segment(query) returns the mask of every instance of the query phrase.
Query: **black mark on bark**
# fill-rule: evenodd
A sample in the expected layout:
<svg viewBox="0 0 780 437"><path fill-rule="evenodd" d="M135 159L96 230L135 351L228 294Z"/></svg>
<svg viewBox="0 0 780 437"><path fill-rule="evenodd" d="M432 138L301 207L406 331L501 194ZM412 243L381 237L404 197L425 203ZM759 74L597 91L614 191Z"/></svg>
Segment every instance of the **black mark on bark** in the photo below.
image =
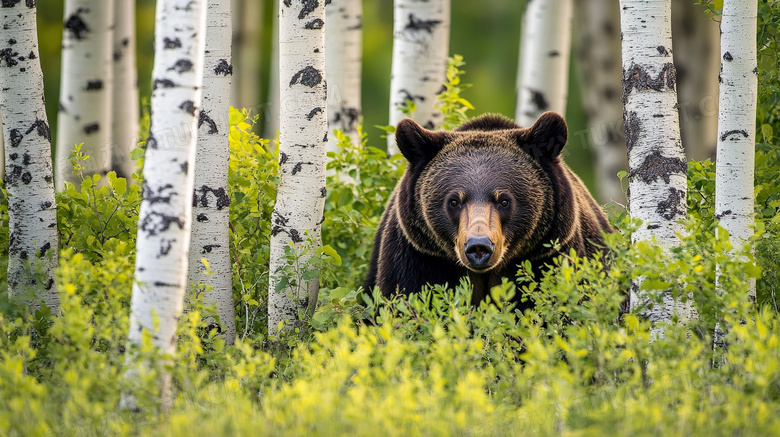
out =
<svg viewBox="0 0 780 437"><path fill-rule="evenodd" d="M661 178L668 184L672 174L686 174L687 170L686 162L683 159L663 157L659 151L654 151L646 157L640 166L629 171L629 178L639 177L645 183L649 183L654 182Z"/></svg>
<svg viewBox="0 0 780 437"><path fill-rule="evenodd" d="M215 244L213 245L208 245L202 246L202 249L201 254L204 254L211 253L213 249L222 247L221 245Z"/></svg>
<svg viewBox="0 0 780 437"><path fill-rule="evenodd" d="M198 125L198 129L205 123L209 126L208 134L217 134L218 130L217 126L215 122L212 118L207 115L206 111L200 111L199 116Z"/></svg>
<svg viewBox="0 0 780 437"><path fill-rule="evenodd" d="M209 207L209 203L208 194L210 193L215 197L217 210L220 210L230 205L230 198L225 188L223 187L214 189L203 184L201 187L194 190L193 201L193 207Z"/></svg>
<svg viewBox="0 0 780 437"><path fill-rule="evenodd" d="M741 135L745 137L743 138L749 138L749 133L745 130L732 130L724 133L720 136L721 141L725 141L730 137L733 135ZM739 139L737 138L733 138L731 139L735 141Z"/></svg>
<svg viewBox="0 0 780 437"><path fill-rule="evenodd" d="M177 240L175 239L162 239L161 242L160 250L157 256L157 258L159 258L168 254L172 248L173 243Z"/></svg>
<svg viewBox="0 0 780 437"><path fill-rule="evenodd" d="M6 48L1 50L0 51L0 61L4 61L7 67L13 67L19 64L15 58L19 53L10 48Z"/></svg>
<svg viewBox="0 0 780 437"><path fill-rule="evenodd" d="M172 88L176 86L176 85L172 80L166 79L155 79L153 85L153 89L164 88Z"/></svg>
<svg viewBox="0 0 780 437"><path fill-rule="evenodd" d="M328 188L324 187L320 189L321 195L322 198L326 197L327 193L327 189Z"/></svg>
<svg viewBox="0 0 780 437"><path fill-rule="evenodd" d="M434 28L441 24L442 20L423 20L419 19L412 14L409 14L408 18L409 20L406 25L404 30L417 31L425 31L432 34Z"/></svg>
<svg viewBox="0 0 780 437"><path fill-rule="evenodd" d="M720 214L715 214L715 218L718 220L720 220L724 217L732 214L734 212L731 210L727 210Z"/></svg>
<svg viewBox="0 0 780 437"><path fill-rule="evenodd" d="M667 220L672 220L678 216L684 216L686 213L685 191L675 189L670 187L669 190L669 195L666 200L659 202L656 211L657 213Z"/></svg>
<svg viewBox="0 0 780 437"><path fill-rule="evenodd" d="M32 181L32 177L30 172L25 172L24 174L23 172L21 179L24 184L27 185Z"/></svg>
<svg viewBox="0 0 780 437"><path fill-rule="evenodd" d="M318 0L302 0L303 6L298 16L298 19L303 19L317 8L319 4Z"/></svg>
<svg viewBox="0 0 780 437"><path fill-rule="evenodd" d="M153 149L157 149L158 145L156 139L151 132L150 132L146 142L146 146L149 148Z"/></svg>
<svg viewBox="0 0 780 437"><path fill-rule="evenodd" d="M195 112L197 109L193 101L189 100L186 100L179 105L179 108L192 115L195 115Z"/></svg>
<svg viewBox="0 0 780 437"><path fill-rule="evenodd" d="M290 82L290 86L294 85L300 82L301 84L306 86L312 88L322 82L322 75L320 71L311 66L307 66L295 74Z"/></svg>
<svg viewBox="0 0 780 437"><path fill-rule="evenodd" d="M196 220L199 222L203 223L204 222L209 222L209 220L206 214L202 213L201 213L196 216Z"/></svg>
<svg viewBox="0 0 780 437"><path fill-rule="evenodd" d="M36 118L36 120L31 126L24 134L29 134L35 130L38 136L45 138L49 142L51 142L51 133L49 125L44 121Z"/></svg>
<svg viewBox="0 0 780 437"><path fill-rule="evenodd" d="M142 199L147 201L151 204L162 203L170 203L171 198L177 194L172 190L175 188L170 183L158 188L155 193L145 180L142 184Z"/></svg>
<svg viewBox="0 0 780 437"><path fill-rule="evenodd" d="M29 154L24 152L22 164L25 166L27 166L30 164L31 160L31 158Z"/></svg>
<svg viewBox="0 0 780 437"><path fill-rule="evenodd" d="M554 50L549 52L548 53L548 57L556 57L560 56L560 52L556 50Z"/></svg>
<svg viewBox="0 0 780 437"><path fill-rule="evenodd" d="M299 163L296 163L292 171L292 175L294 175L301 171L302 169L302 162L297 162Z"/></svg>
<svg viewBox="0 0 780 437"><path fill-rule="evenodd" d="M726 52L723 56L723 58L724 60L729 62L733 61L733 56L729 53L731 52Z"/></svg>
<svg viewBox="0 0 780 437"><path fill-rule="evenodd" d="M214 73L217 75L227 76L233 74L233 66L224 59L220 59L217 66L214 69Z"/></svg>
<svg viewBox="0 0 780 437"><path fill-rule="evenodd" d="M139 225L139 228L146 233L149 237L154 236L161 232L165 231L173 224L177 224L180 230L184 227L184 222L178 217L153 211L145 216Z"/></svg>
<svg viewBox="0 0 780 437"><path fill-rule="evenodd" d="M41 210L45 210L51 208L53 204L49 201L48 201L41 203L40 208Z"/></svg>
<svg viewBox="0 0 780 437"><path fill-rule="evenodd" d="M16 153L11 153L9 156L10 160L14 161L18 158L18 154Z"/></svg>
<svg viewBox="0 0 780 437"><path fill-rule="evenodd" d="M622 87L623 89L623 102L625 103L628 95L635 89L640 90L651 89L655 91L662 91L665 85L670 89L674 89L676 85L676 71L673 63L666 63L659 74L654 78L641 66L635 64L628 70L623 71Z"/></svg>
<svg viewBox="0 0 780 437"><path fill-rule="evenodd" d="M306 117L307 120L311 121L314 116L318 113L322 113L323 112L322 108L318 107L312 109L308 115Z"/></svg>
<svg viewBox="0 0 780 437"><path fill-rule="evenodd" d="M43 258L48 250L51 249L51 243L48 242L46 243L40 247L39 254L39 258Z"/></svg>
<svg viewBox="0 0 780 437"><path fill-rule="evenodd" d="M167 71L171 71L171 70L175 71L180 74L189 71L193 69L193 64L190 60L186 59L180 59L175 62L173 66L167 69Z"/></svg>
<svg viewBox="0 0 780 437"><path fill-rule="evenodd" d="M72 14L66 21L64 24L64 29L69 32L72 36L78 40L84 39L90 31L84 21L80 16L81 8L76 13Z"/></svg>
<svg viewBox="0 0 780 437"><path fill-rule="evenodd" d="M658 53L667 57L669 56L669 51L663 45L659 45L657 48Z"/></svg>
<svg viewBox="0 0 780 437"><path fill-rule="evenodd" d="M188 162L184 162L180 164L180 166L181 172L186 175L188 172Z"/></svg>
<svg viewBox="0 0 780 437"><path fill-rule="evenodd" d="M324 25L323 19L317 18L305 24L304 28L307 29L311 30L322 29Z"/></svg>
<svg viewBox="0 0 780 437"><path fill-rule="evenodd" d="M86 90L89 91L98 90L102 90L103 88L103 81L98 79L99 80L89 80L87 83Z"/></svg>
<svg viewBox="0 0 780 437"><path fill-rule="evenodd" d="M630 153L632 149L635 145L641 131L642 126L639 118L636 112L630 111L632 112L627 112L624 116L624 120L626 136L626 141L627 151Z"/></svg>
<svg viewBox="0 0 780 437"><path fill-rule="evenodd" d="M163 48L166 49L173 49L180 48L182 47L182 43L180 39L178 37L172 38L165 37L163 41Z"/></svg>
<svg viewBox="0 0 780 437"><path fill-rule="evenodd" d="M539 111L543 111L549 108L549 104L544 94L540 91L528 88L531 94L531 102Z"/></svg>
<svg viewBox="0 0 780 437"><path fill-rule="evenodd" d="M85 134L91 134L99 131L100 128L99 123L89 123L91 124L84 125L83 130Z"/></svg>
<svg viewBox="0 0 780 437"><path fill-rule="evenodd" d="M17 129L11 129L10 134L10 146L13 147L18 147L21 143L23 138L23 134Z"/></svg>
<svg viewBox="0 0 780 437"><path fill-rule="evenodd" d="M288 160L288 156L283 152L280 152L279 164L280 166L284 165L287 161Z"/></svg>

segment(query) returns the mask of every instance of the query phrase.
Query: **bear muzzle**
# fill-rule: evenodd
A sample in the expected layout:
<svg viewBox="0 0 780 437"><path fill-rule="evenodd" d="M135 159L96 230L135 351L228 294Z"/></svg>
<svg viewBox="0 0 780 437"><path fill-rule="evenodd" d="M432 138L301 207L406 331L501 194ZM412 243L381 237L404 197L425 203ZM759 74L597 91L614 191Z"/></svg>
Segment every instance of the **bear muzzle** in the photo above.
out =
<svg viewBox="0 0 780 437"><path fill-rule="evenodd" d="M481 270L486 268L495 248L495 244L487 237L481 236L479 237L472 237L467 240L464 249L466 257L469 262L469 267L477 270Z"/></svg>
<svg viewBox="0 0 780 437"><path fill-rule="evenodd" d="M466 268L478 273L483 273L492 269L499 265L503 257L504 251L502 228L498 213L492 205L485 203L467 203L463 208L460 215L458 235L455 248L458 259Z"/></svg>

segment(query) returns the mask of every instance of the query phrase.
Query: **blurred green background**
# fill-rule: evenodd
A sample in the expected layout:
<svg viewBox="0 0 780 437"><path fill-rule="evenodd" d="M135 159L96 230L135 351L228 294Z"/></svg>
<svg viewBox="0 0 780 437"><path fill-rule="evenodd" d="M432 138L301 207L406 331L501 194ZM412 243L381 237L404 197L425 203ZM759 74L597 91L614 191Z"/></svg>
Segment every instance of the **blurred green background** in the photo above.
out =
<svg viewBox="0 0 780 437"><path fill-rule="evenodd" d="M463 96L475 105L476 111L471 111L471 116L487 112L495 112L514 117L516 75L520 40L520 27L525 1L511 0L452 0L450 53L462 54L466 62L464 82L474 84ZM363 80L362 87L364 122L371 146L385 148L382 132L372 126L387 124L392 47L393 2L389 0L371 0L363 2ZM43 67L48 118L55 130L59 90L60 56L63 16L63 0L48 0L39 3L38 12L41 61ZM593 191L591 157L587 145L577 134L586 128L576 69L576 65L572 65L567 113L571 141L565 151L566 161L582 178ZM137 49L141 100L147 104L151 91L151 72L153 63L154 17L155 0L137 0ZM272 38L273 0L248 0L262 3L258 16L260 31L255 43L261 57L260 72L257 79L261 94L257 106L267 101ZM257 132L263 132L260 124Z"/></svg>

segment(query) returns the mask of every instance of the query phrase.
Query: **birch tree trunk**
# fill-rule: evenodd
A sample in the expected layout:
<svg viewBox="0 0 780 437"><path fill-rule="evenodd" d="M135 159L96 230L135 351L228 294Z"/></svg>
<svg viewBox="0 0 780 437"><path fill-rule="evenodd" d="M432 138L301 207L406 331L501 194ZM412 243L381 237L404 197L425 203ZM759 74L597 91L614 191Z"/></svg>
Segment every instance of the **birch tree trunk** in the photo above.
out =
<svg viewBox="0 0 780 437"><path fill-rule="evenodd" d="M258 45L258 39L260 32L260 26L263 22L262 1L258 0L231 0L232 19L234 43L233 48L234 53L233 62L235 69L231 87L231 101L236 108L256 108L261 109L260 102L260 57L261 51Z"/></svg>
<svg viewBox="0 0 780 437"><path fill-rule="evenodd" d="M186 287L192 208L193 174L197 136L198 109L201 99L206 8L204 0L157 0L155 30L155 58L153 74L153 91L151 99L151 126L144 163L144 177L137 238L135 277L132 293L129 338L130 345L141 345L144 329L152 334L152 344L169 357L175 354L177 324L181 314ZM170 375L162 371L161 391L165 400L169 391ZM134 402L130 397L123 400L124 406L132 406Z"/></svg>
<svg viewBox="0 0 780 437"><path fill-rule="evenodd" d="M668 248L679 243L675 233L684 233L684 226L677 222L686 217L686 192L687 168L680 136L676 90L676 76L672 56L671 21L671 0L620 0L621 13L624 117L629 165L629 205L631 217L640 219L644 224L632 235L633 241L648 241L654 238L661 247ZM670 320L675 311L684 319L690 317L688 305L674 300L670 292L662 292L662 305L650 304L651 293L639 291L639 285L635 282L632 286L630 301L632 311L641 308L653 325ZM662 328L653 327L655 336L663 337Z"/></svg>
<svg viewBox="0 0 780 437"><path fill-rule="evenodd" d="M427 129L433 129L443 122L441 111L434 109L437 94L441 91L446 78L447 60L449 49L450 15L450 0L432 0L425 2L414 0L395 0L394 9L393 51L390 96L390 125L394 126L401 120L407 117L401 110L408 100L414 102L416 109L412 118ZM387 150L389 155L400 153L393 134L387 136Z"/></svg>
<svg viewBox="0 0 780 437"><path fill-rule="evenodd" d="M572 15L573 11L572 0L537 0L528 2L524 20L526 29L522 33L524 40L520 43L523 50L519 72L521 88L518 93L515 118L520 126L532 126L538 117L546 111L553 111L564 114L566 107L571 40Z"/></svg>
<svg viewBox="0 0 780 437"><path fill-rule="evenodd" d="M362 114L361 105L362 30L362 0L332 0L326 7L325 50L325 71L328 88L328 126L329 138L327 150L335 152L337 148L336 138L332 134L333 130L340 129L352 140L353 144L361 144L357 129Z"/></svg>
<svg viewBox="0 0 780 437"><path fill-rule="evenodd" d="M92 157L84 165L86 174L105 174L110 169L111 159L112 92L113 86L112 65L114 16L114 1L100 0L66 0L62 48L61 84L59 105L56 155L57 175L56 185L58 190L63 190L65 181L79 185L80 180L73 172L68 157L76 144L83 143L82 152Z"/></svg>
<svg viewBox="0 0 780 437"><path fill-rule="evenodd" d="M5 187L8 197L9 233L9 259L7 280L10 296L31 297L30 306L37 309L42 302L56 314L59 310L59 302L54 280L54 273L58 260L58 241L56 208L51 157L51 136L44 105L43 77L39 59L35 2L3 2L0 8L0 37L3 55L0 61L0 101L5 149ZM41 266L42 274L33 274L33 267Z"/></svg>
<svg viewBox="0 0 780 437"><path fill-rule="evenodd" d="M725 0L721 24L721 63L718 128L715 198L715 215L721 226L729 232L731 242L736 250L742 247L753 234L754 214L754 170L757 94L757 0ZM751 300L755 301L755 283L748 289Z"/></svg>
<svg viewBox="0 0 780 437"><path fill-rule="evenodd" d="M621 69L620 12L618 0L576 0L574 4L577 18L575 28L578 64L581 82L581 88L587 116L589 140L594 152L594 172L598 198L601 203L613 201L624 204L625 196L617 175L619 171L628 169L622 118L623 105L620 99L622 74Z"/></svg>
<svg viewBox="0 0 780 437"><path fill-rule="evenodd" d="M235 314L232 291L232 276L229 248L229 210L230 198L227 191L229 156L229 99L232 79L231 50L232 34L230 0L208 0L202 104L198 125L199 130L195 165L192 232L189 258L188 283L203 284L212 287L203 297L206 304L216 304L221 334L228 344L233 344L236 335ZM213 273L207 276L203 275L205 267L200 260L206 258Z"/></svg>
<svg viewBox="0 0 780 437"><path fill-rule="evenodd" d="M135 170L135 164L129 157L131 151L137 147L139 126L139 106L138 79L136 59L135 26L135 0L115 0L114 18L116 24L114 30L113 67L114 81L111 112L113 120L112 141L113 152L112 161L112 167L119 176L130 179Z"/></svg>
<svg viewBox="0 0 780 437"><path fill-rule="evenodd" d="M279 74L280 68L279 51L280 53L279 36L280 27L279 24L280 17L279 12L280 4L280 0L273 0L274 6L273 26L272 33L271 63L269 71L269 80L268 97L263 108L265 123L263 136L271 140L276 139L280 129L280 110L281 106L280 97L280 91L281 87Z"/></svg>
<svg viewBox="0 0 780 437"><path fill-rule="evenodd" d="M303 274L314 246L319 244L325 197L325 159L327 140L327 89L324 76L324 28L325 8L323 2L294 2L286 0L280 7L279 22L281 126L279 151L280 177L273 217L270 251L268 321L269 336L277 334L279 322L285 322L286 327L292 327L297 323L299 311L315 307L319 285L318 279L304 279ZM286 249L292 245L299 256L289 285L275 290L285 274L283 270L288 264ZM306 253L302 253L307 247L312 248Z"/></svg>
<svg viewBox="0 0 780 437"><path fill-rule="evenodd" d="M678 100L681 124L681 135L688 159L703 160L715 158L717 135L719 51L719 24L707 16L702 7L689 0L672 0L674 62L677 70Z"/></svg>

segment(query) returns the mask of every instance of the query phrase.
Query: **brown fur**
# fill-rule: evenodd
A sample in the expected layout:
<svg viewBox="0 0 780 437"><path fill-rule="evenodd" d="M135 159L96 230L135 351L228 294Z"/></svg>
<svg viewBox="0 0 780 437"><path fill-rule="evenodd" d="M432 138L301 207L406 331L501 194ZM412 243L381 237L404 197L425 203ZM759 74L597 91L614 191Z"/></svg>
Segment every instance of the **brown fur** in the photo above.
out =
<svg viewBox="0 0 780 437"><path fill-rule="evenodd" d="M567 139L566 124L558 114L546 113L530 128L522 128L502 116L490 115L479 117L452 131L433 132L425 130L408 118L400 122L395 133L399 147L409 162L405 173L391 196L377 231L370 270L364 286L368 289L378 284L384 294L417 292L425 283L456 285L461 277L468 276L474 287L474 303L481 301L492 286L500 284L502 277L514 278L519 263L529 259L537 273L558 254L553 247L545 247L545 243L557 240L563 253L575 249L581 256L597 253L603 232L611 232L606 216L579 179L563 162L559 155ZM469 242L488 240L493 252L478 245L468 249Z"/></svg>

